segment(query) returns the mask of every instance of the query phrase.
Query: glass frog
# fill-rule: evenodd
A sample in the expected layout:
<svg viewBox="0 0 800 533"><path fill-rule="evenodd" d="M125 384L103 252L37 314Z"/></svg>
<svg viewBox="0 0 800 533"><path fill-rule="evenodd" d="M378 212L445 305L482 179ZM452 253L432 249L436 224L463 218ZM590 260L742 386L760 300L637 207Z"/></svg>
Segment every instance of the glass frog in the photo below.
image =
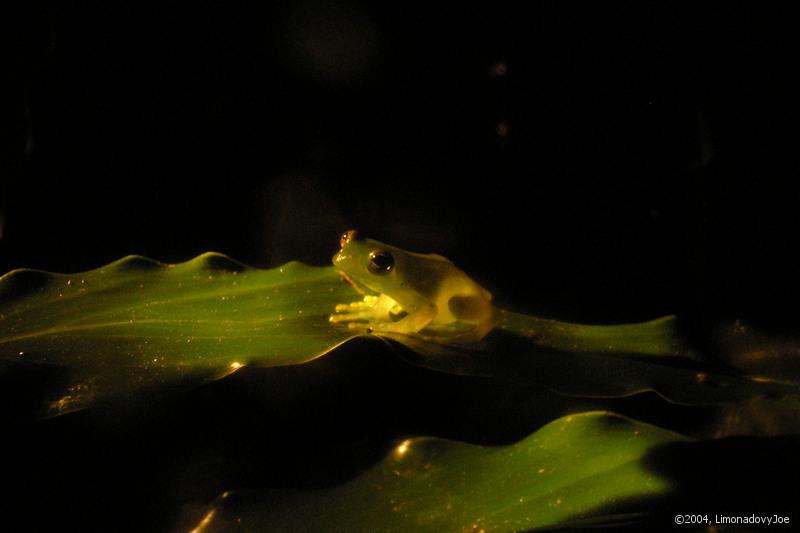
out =
<svg viewBox="0 0 800 533"><path fill-rule="evenodd" d="M479 285L447 259L439 255L413 253L370 239L360 238L354 229L343 234L340 241L341 248L333 258L333 263L340 273L360 293L365 294L362 301L337 305L329 321L333 323L347 323L350 329L365 329L369 332L416 335L442 342L478 342L494 327L494 312L491 293Z"/></svg>

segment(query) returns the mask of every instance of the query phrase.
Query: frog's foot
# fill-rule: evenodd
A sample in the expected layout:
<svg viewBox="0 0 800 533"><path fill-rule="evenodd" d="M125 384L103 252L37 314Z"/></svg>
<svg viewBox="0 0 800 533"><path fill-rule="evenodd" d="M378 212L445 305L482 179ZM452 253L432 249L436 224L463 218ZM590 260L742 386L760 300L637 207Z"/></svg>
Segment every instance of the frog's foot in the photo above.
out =
<svg viewBox="0 0 800 533"><path fill-rule="evenodd" d="M362 301L352 302L348 304L337 304L334 310L338 313L348 313L361 310L374 308L378 300L378 296L369 295L365 295Z"/></svg>
<svg viewBox="0 0 800 533"><path fill-rule="evenodd" d="M332 323L348 323L349 329L369 329L369 323L379 323L389 320L389 312L393 309L397 307L397 303L389 297L384 295L378 296L366 295L362 301L345 304L340 304L336 305L334 314L330 315L329 320Z"/></svg>
<svg viewBox="0 0 800 533"><path fill-rule="evenodd" d="M329 322L334 323L361 321L369 321L374 319L374 312L370 309L358 311L346 311L337 309L337 313L330 315Z"/></svg>

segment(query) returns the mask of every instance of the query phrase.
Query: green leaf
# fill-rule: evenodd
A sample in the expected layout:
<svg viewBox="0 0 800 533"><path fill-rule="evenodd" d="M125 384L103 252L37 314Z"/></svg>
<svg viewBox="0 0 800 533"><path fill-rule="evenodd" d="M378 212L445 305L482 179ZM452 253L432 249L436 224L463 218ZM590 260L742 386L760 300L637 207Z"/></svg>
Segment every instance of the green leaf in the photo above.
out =
<svg viewBox="0 0 800 533"><path fill-rule="evenodd" d="M197 384L229 373L247 364L280 365L301 363L315 358L354 335L345 328L330 326L328 318L335 304L351 300L354 293L331 267L311 267L294 262L269 270L248 267L220 254L207 253L181 264L164 264L138 256L130 256L98 269L73 275L18 269L0 278L0 360L8 364L47 365L63 372L47 394L45 412L51 415L72 411L106 399L125 397L135 392L182 383Z"/></svg>
<svg viewBox="0 0 800 533"><path fill-rule="evenodd" d="M687 439L666 430L606 412L588 412L561 418L548 424L518 443L505 446L487 447L428 437L412 438L399 443L378 465L344 484L330 488L306 490L270 490L233 497L227 492L203 518L196 531L211 532L234 531L435 531L476 531L495 532L528 530L591 519L601 524L606 519L613 521L623 513L641 510L642 499L669 493L670 483L644 467L644 457L657 446Z"/></svg>
<svg viewBox="0 0 800 533"><path fill-rule="evenodd" d="M17 270L0 277L0 367L27 365L55 370L45 388L44 414L57 415L113 399L145 396L145 391L175 389L178 385L198 385L250 364L273 366L302 363L320 356L357 334L343 325L331 325L327 319L337 304L359 299L357 293L341 279L333 267L311 267L294 262L271 270L251 268L219 254L207 253L184 263L169 265L133 255L92 271L76 274L56 274L33 270ZM701 358L681 340L673 316L639 324L603 326L577 325L497 310L498 328L478 345L438 344L422 336L388 335L410 349L400 352L409 361L439 371L539 383L567 396L618 397L653 389L674 402L690 404L720 403L766 394L798 393L796 384L773 383L768 379L710 373L703 368Z"/></svg>
<svg viewBox="0 0 800 533"><path fill-rule="evenodd" d="M537 346L561 351L584 352L613 355L628 355L698 359L698 355L679 335L676 325L677 319L672 315L641 323L613 325L588 325L569 323L506 311L501 309L496 312L499 329L527 337Z"/></svg>
<svg viewBox="0 0 800 533"><path fill-rule="evenodd" d="M671 344L662 344L663 353L628 351L638 340L640 327L647 333L655 323L659 327L674 326L674 319L668 318L655 322L614 326L592 326L555 322L561 330L558 336L544 339L514 330L495 330L477 346L435 344L415 337L392 335L392 339L407 347L402 356L415 364L442 372L539 384L564 396L600 398L617 398L652 390L671 402L688 405L709 405L730 403L755 397L792 398L800 395L800 386L796 383L775 380L761 375L748 375L705 362L692 352L675 351ZM621 339L610 349L592 349L599 337L611 339L617 332ZM584 327L608 330L584 337ZM572 332L576 333L571 345L569 336ZM545 321L536 317L527 317L534 321Z"/></svg>

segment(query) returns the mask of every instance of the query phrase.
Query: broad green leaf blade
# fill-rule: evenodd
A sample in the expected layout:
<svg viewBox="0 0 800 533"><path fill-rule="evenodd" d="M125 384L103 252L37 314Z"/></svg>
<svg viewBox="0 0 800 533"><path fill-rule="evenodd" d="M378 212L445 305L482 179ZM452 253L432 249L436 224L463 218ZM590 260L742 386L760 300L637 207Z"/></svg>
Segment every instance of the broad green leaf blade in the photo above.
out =
<svg viewBox="0 0 800 533"><path fill-rule="evenodd" d="M680 336L676 327L676 316L667 316L641 323L612 325L587 325L570 323L511 312L501 309L496 312L498 328L528 338L539 347L572 352L588 352L600 354L675 357L690 359L697 359L698 355Z"/></svg>
<svg viewBox="0 0 800 533"><path fill-rule="evenodd" d="M345 328L332 327L327 320L335 304L352 300L353 292L331 267L311 267L294 262L271 270L252 268L219 254L207 253L181 264L164 264L133 255L95 270L69 275L29 270L16 270L0 278L0 361L54 366L64 372L45 405L49 414L68 412L111 397L121 397L153 387L183 382L198 383L228 373L246 364L279 365L302 363L322 354L354 335Z"/></svg>
<svg viewBox="0 0 800 533"><path fill-rule="evenodd" d="M353 288L342 282L334 267L310 267L295 262L270 270L250 268L220 254L207 253L184 263L168 265L134 255L90 272L68 275L21 269L0 277L0 368L11 365L34 365L56 370L55 378L46 386L45 415L61 414L113 398L126 398L152 389L171 390L179 384L196 385L231 372L249 363L270 366L303 363L329 351L356 334L344 325L331 325L327 319L337 304L359 299ZM536 382L566 395L614 397L653 389L672 401L689 404L725 402L765 394L797 393L797 387L763 380L712 374L703 369L696 354L682 342L671 317L647 323L616 326L583 326L498 310L498 329L478 345L441 345L420 336L394 335L390 337L412 349L402 354L410 361L439 371Z"/></svg>
<svg viewBox="0 0 800 533"><path fill-rule="evenodd" d="M360 476L333 488L306 490L270 490L234 498L227 494L205 516L195 530L205 532L244 531L377 531L394 532L417 531L448 532L474 531L497 532L529 530L588 519L613 508L615 513L638 509L625 503L668 493L671 484L645 468L643 459L650 450L662 444L685 440L682 436L657 427L605 412L589 412L565 417L550 423L515 445L487 447L434 438L421 437L404 440L380 463Z"/></svg>
<svg viewBox="0 0 800 533"><path fill-rule="evenodd" d="M744 374L735 368L724 368L707 360L687 343L678 330L676 317L669 316L642 323L614 325L587 325L570 323L515 313L497 309L498 327L477 345L444 345L409 336L385 335L411 349L402 354L413 363L443 372L515 380L543 385L558 393L569 396L612 398L652 391L673 402L688 405L719 404L762 396L773 397L796 397L800 392L799 384L765 376L763 372L758 374Z"/></svg>
<svg viewBox="0 0 800 533"><path fill-rule="evenodd" d="M679 366L668 360L661 361L649 356L644 360L634 356L625 356L588 352L575 352L544 349L523 339L499 335L488 339L479 349L455 346L434 345L411 338L401 339L397 336L391 337L409 348L402 352L403 357L415 364L443 372L540 384L564 396L600 398L616 398L651 391L674 403L689 405L708 405L721 404L762 396L773 398L798 397L800 387L795 384L776 381L758 376L751 376L708 370L703 365Z"/></svg>

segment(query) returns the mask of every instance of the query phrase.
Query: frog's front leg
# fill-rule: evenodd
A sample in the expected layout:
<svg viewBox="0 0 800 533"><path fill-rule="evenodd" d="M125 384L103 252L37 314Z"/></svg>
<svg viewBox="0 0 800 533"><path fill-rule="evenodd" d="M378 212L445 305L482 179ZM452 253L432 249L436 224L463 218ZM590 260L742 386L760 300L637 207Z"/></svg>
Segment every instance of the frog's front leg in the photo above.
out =
<svg viewBox="0 0 800 533"><path fill-rule="evenodd" d="M367 295L360 301L347 304L338 304L335 308L335 313L328 318L331 323L339 323L346 322L351 329L364 328L370 327L371 324L391 320L390 315L391 310L398 306L397 301L386 295L375 296Z"/></svg>
<svg viewBox="0 0 800 533"><path fill-rule="evenodd" d="M374 307L378 300L378 296L370 295L365 295L362 301L352 302L348 304L337 304L334 310L338 313L348 313L360 310L370 309Z"/></svg>
<svg viewBox="0 0 800 533"><path fill-rule="evenodd" d="M384 332L389 332L409 334L418 332L427 326L435 317L438 309L432 304L425 304L409 312L401 307L395 300L383 293L379 296L365 296L363 301L336 305L335 312L329 318L330 323L346 323L350 329L362 329L377 333ZM402 313L407 313L400 319L395 318Z"/></svg>

